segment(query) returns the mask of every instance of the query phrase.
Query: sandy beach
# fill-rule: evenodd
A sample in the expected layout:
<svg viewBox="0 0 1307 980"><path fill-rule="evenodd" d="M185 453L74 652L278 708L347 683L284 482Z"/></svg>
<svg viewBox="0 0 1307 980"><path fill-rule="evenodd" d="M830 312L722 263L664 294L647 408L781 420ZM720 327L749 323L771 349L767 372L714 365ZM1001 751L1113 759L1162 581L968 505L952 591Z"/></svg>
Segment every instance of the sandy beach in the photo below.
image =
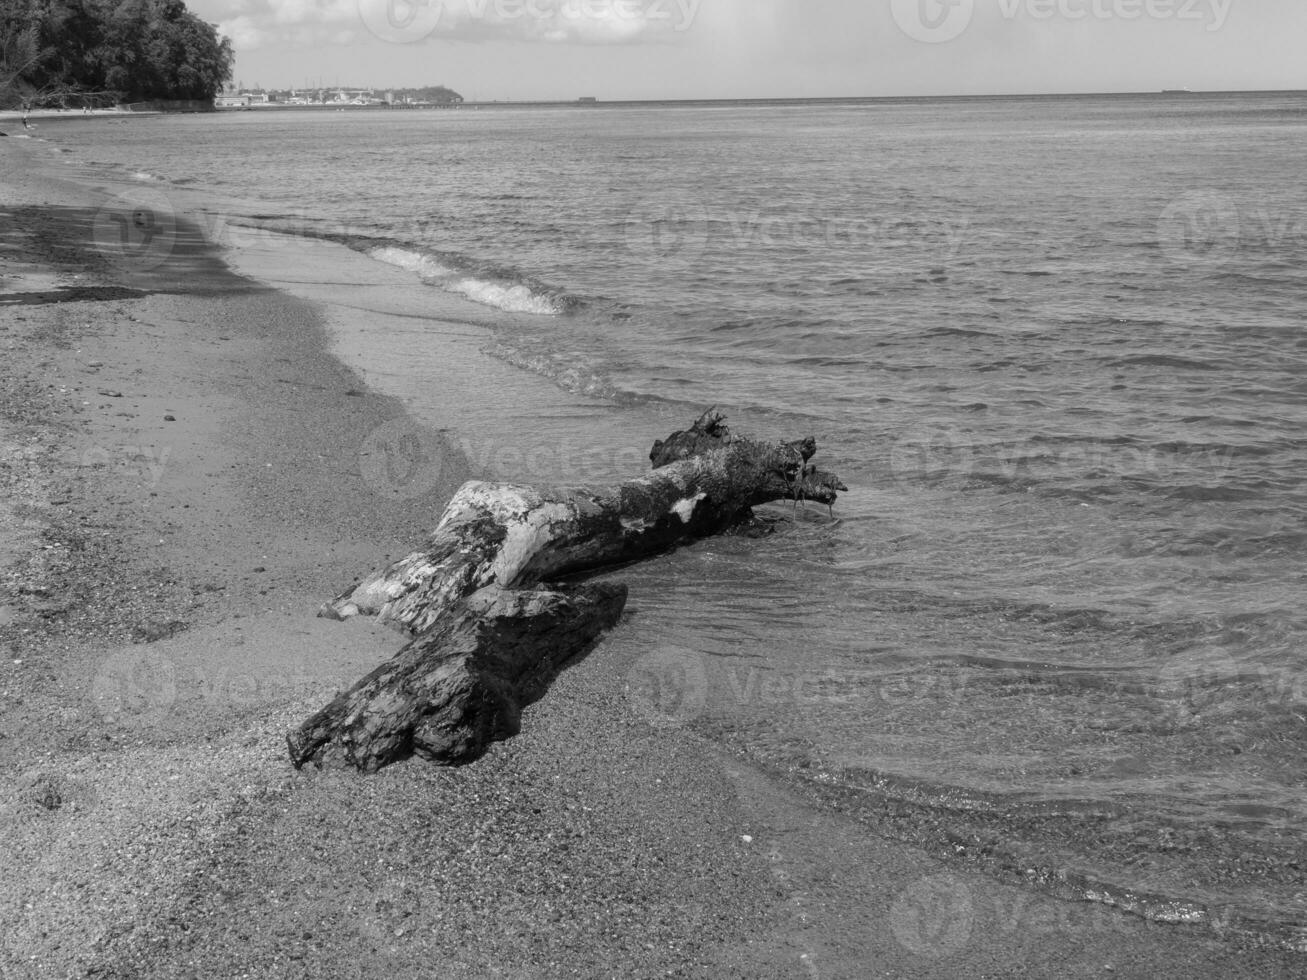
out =
<svg viewBox="0 0 1307 980"><path fill-rule="evenodd" d="M387 496L364 476L369 436L405 414L333 359L321 310L234 272L184 213L158 263L124 263L103 246L111 188L78 176L40 139L0 141L0 338L5 366L0 394L0 871L0 976L7 978L452 978L1297 977L1302 958L1222 940L1210 927L1163 925L983 876L873 835L850 812L781 787L775 778L631 699L632 662L614 662L602 644L525 714L523 734L465 770L438 769L412 760L374 775L290 767L284 733L400 646L401 637L368 621L331 622L314 617L320 602L417 542L467 473L466 462L446 450L422 496ZM640 632L639 606L617 629Z"/></svg>

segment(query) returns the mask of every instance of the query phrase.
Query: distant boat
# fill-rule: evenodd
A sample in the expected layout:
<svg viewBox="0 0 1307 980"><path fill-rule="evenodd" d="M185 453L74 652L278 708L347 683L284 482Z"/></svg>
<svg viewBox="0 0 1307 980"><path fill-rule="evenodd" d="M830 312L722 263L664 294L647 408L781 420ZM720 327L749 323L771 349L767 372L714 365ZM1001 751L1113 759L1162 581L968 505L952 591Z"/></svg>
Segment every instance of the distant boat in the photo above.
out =
<svg viewBox="0 0 1307 980"><path fill-rule="evenodd" d="M1191 90L1184 88L1177 89L1166 89L1162 90L1162 94L1167 95L1192 94Z"/></svg>

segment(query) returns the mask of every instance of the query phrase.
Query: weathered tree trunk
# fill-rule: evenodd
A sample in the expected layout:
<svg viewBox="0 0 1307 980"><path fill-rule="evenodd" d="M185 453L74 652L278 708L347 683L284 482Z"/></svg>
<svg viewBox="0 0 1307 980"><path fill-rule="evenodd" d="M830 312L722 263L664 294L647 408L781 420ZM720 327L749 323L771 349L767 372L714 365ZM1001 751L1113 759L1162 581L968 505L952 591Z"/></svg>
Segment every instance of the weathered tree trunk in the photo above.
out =
<svg viewBox="0 0 1307 980"><path fill-rule="evenodd" d="M742 440L732 434L725 421L725 416L710 408L695 421L689 430L678 431L665 440L656 440L649 454L652 466L657 469L691 457L704 454ZM816 452L815 438L809 437L802 440L784 444L783 449L788 450L787 459L792 458L791 454L797 453L803 462L802 473L805 477L817 471L805 465ZM836 480L833 489L842 490L848 489Z"/></svg>
<svg viewBox="0 0 1307 980"><path fill-rule="evenodd" d="M518 734L522 708L540 698L566 663L583 654L597 637L617 623L626 602L626 586L618 584L581 585L567 592L486 588L456 603L440 621L305 722L287 738L290 757L296 768L334 751L347 763L369 772L413 754L443 765L460 765L476 760L495 742Z"/></svg>
<svg viewBox="0 0 1307 980"><path fill-rule="evenodd" d="M714 534L747 517L755 505L786 498L832 503L844 485L834 476L805 465L816 447L803 443L771 445L740 439L660 468L643 477L610 487L540 487L470 481L458 491L423 548L376 572L321 608L320 615L341 619L358 614L371 614L416 633L426 629L460 598L492 583L510 589L648 556L685 540Z"/></svg>
<svg viewBox="0 0 1307 980"><path fill-rule="evenodd" d="M725 421L725 416L710 407L695 421L689 430L675 432L665 440L656 440L649 454L652 466L656 469L727 445L733 437Z"/></svg>
<svg viewBox="0 0 1307 980"><path fill-rule="evenodd" d="M685 540L716 533L748 517L753 506L783 498L832 504L845 484L807 463L817 449L813 439L770 445L732 436L721 416L708 411L688 430L655 445L651 457L657 469L643 477L610 487L541 487L471 481L460 488L422 549L378 571L322 607L320 615L338 619L371 613L417 636L397 654L288 735L289 756L297 767L330 751L369 772L412 753L443 764L461 764L480 758L490 743L517 734L521 708L539 697L561 668L617 622L625 602L625 585L589 585L558 593L533 589L539 583L648 556Z"/></svg>

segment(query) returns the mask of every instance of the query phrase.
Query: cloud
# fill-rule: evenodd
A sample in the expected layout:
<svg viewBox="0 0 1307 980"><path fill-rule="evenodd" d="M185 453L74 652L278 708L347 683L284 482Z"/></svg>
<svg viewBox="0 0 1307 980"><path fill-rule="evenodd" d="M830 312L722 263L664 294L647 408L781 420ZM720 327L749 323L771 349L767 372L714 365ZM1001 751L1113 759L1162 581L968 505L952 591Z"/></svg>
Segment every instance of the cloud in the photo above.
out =
<svg viewBox="0 0 1307 980"><path fill-rule="evenodd" d="M270 4L274 23L288 25L309 25L338 23L355 20L357 13L357 6L349 0L277 0Z"/></svg>
<svg viewBox="0 0 1307 980"><path fill-rule="evenodd" d="M439 39L479 42L499 40L526 42L612 45L663 40L689 30L695 22L701 0L195 0L200 14L217 20L220 31L231 38L238 52L275 44L306 45L326 43L350 43L375 37L387 42L410 43Z"/></svg>
<svg viewBox="0 0 1307 980"><path fill-rule="evenodd" d="M241 15L231 19L219 22L217 26L220 34L230 39L237 50L251 50L262 46L265 42L265 36L252 17Z"/></svg>
<svg viewBox="0 0 1307 980"><path fill-rule="evenodd" d="M359 0L198 0L192 5L201 16L216 20L219 32L231 39L238 53L279 44L310 46L342 37L342 28L350 28L343 33L344 40L355 40L354 28L363 29L359 19Z"/></svg>

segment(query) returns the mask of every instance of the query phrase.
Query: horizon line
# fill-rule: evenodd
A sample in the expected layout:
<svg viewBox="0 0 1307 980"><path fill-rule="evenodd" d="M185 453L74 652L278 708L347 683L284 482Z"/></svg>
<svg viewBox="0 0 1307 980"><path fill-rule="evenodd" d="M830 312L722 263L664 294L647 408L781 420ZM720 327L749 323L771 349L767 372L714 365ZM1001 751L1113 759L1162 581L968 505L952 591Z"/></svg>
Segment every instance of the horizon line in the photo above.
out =
<svg viewBox="0 0 1307 980"><path fill-rule="evenodd" d="M1154 96L1172 94L1208 96L1225 95L1307 95L1307 89L1191 89L1180 87L1168 89L1066 92L1008 92L875 95L771 96L725 96L614 98L586 95L573 98L481 99L464 98L463 105L598 105L738 103L888 101L897 100L1062 98ZM406 90L441 87L458 92L447 85L412 85L346 86L320 86L324 90L350 89L371 91ZM247 87L240 92L298 91L303 87L294 86L287 88Z"/></svg>

